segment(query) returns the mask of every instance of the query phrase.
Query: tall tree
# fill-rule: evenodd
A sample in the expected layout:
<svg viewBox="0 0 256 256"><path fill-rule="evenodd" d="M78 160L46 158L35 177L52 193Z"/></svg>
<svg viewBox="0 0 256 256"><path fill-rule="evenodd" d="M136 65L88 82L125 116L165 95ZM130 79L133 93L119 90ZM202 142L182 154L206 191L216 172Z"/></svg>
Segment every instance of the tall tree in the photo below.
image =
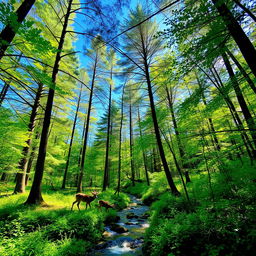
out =
<svg viewBox="0 0 256 256"><path fill-rule="evenodd" d="M41 192L41 187L44 170L44 166L45 162L46 152L48 136L52 111L54 97L56 84L57 75L59 70L59 66L61 59L61 55L67 31L68 23L71 12L72 0L69 0L68 5L66 12L62 30L58 46L58 51L57 51L51 79L52 84L52 88L49 89L44 118L43 128L42 130L37 161L35 171L34 179L32 185L26 204L43 204L44 202Z"/></svg>
<svg viewBox="0 0 256 256"><path fill-rule="evenodd" d="M27 145L23 148L23 156L19 164L19 172L17 173L16 180L16 185L14 191L14 193L23 193L25 192L26 180L26 173L28 165L28 158L30 154L31 150L32 139L34 128L35 128L36 120L38 114L38 110L40 102L41 97L42 95L43 85L42 81L38 83L38 88L36 93L34 103L32 107L28 128L29 137L27 141L26 140Z"/></svg>
<svg viewBox="0 0 256 256"><path fill-rule="evenodd" d="M165 155L158 123L156 112L152 87L152 83L150 75L150 66L155 56L161 49L161 40L154 38L154 34L157 32L157 27L155 23L147 21L142 24L138 25L134 30L127 32L125 49L130 60L135 68L137 67L143 74L147 88L149 99L151 112L157 144L158 146L159 152L163 166L168 183L171 189L171 192L175 195L179 195L179 192L176 187L171 174ZM143 11L141 6L137 6L135 11L131 12L130 17L127 24L129 28L130 27L140 22L146 18L147 14Z"/></svg>
<svg viewBox="0 0 256 256"><path fill-rule="evenodd" d="M256 65L255 61L256 57L256 52L255 48L252 43L243 30L236 19L235 18L224 1L220 0L212 0L213 3L217 9L231 35L237 44L247 63L255 77L256 77Z"/></svg>
<svg viewBox="0 0 256 256"><path fill-rule="evenodd" d="M109 54L107 56L107 60L109 67L110 76L109 81L109 87L108 106L108 112L107 131L106 149L105 160L104 174L103 183L103 190L104 192L109 185L110 178L109 180L109 171L110 173L109 167L110 161L109 157L110 143L111 123L111 103L112 103L113 77L114 66L116 61L115 60L115 54L114 50L110 50Z"/></svg>
<svg viewBox="0 0 256 256"><path fill-rule="evenodd" d="M87 145L89 130L90 121L92 105L94 90L96 82L98 68L100 67L104 58L105 51L105 47L104 47L102 42L103 42L100 36L95 37L91 42L91 48L93 49L88 50L87 56L92 59L92 76L88 106L87 110L86 123L84 135L83 147L82 151L80 169L78 180L77 188L77 192L81 192L82 190L82 184L84 172L85 160L86 155Z"/></svg>
<svg viewBox="0 0 256 256"><path fill-rule="evenodd" d="M72 147L74 136L77 121L78 113L80 105L82 90L82 82L80 86L79 94L77 102L77 106L76 108L74 120L72 129L70 141L69 146L67 158L66 164L64 172L62 185L62 189L65 189L66 185L66 182L68 170L70 159Z"/></svg>

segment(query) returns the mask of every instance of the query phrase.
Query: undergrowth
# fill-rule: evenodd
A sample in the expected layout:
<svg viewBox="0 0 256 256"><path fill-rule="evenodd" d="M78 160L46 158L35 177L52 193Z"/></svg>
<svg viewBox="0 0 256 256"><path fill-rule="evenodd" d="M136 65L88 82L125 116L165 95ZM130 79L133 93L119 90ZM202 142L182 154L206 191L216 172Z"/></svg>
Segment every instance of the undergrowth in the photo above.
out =
<svg viewBox="0 0 256 256"><path fill-rule="evenodd" d="M76 207L71 212L70 207L75 199L74 194L67 191L54 191L44 194L44 199L48 205L47 207L32 207L24 206L23 204L27 197L27 194L21 195L16 195L5 197L0 199L0 256L32 256L30 255L41 256L75 256L84 255L97 241L101 239L104 229L104 221L113 219L116 215L116 210L109 210L107 213L104 209L100 211L97 206L97 201L101 199L106 200L115 205L120 209L128 205L130 198L122 192L119 197L114 195L114 191L110 190L100 194L95 201L91 203L92 208L85 210L85 203L81 203L80 207L82 211L78 211Z"/></svg>
<svg viewBox="0 0 256 256"><path fill-rule="evenodd" d="M211 190L208 181L207 173L202 173L199 175L191 176L192 182L186 185L190 196L190 201L187 200L184 195L177 197L172 196L169 191L157 196L159 200L154 202L151 206L150 228L148 228L143 249L145 255L156 256L186 256L184 255L194 256L203 255L201 256L255 255L256 233L256 192L255 181L256 175L254 167L245 164L242 169L236 161L230 164L223 166L220 172L215 172L211 173ZM150 190L147 191L144 196L148 194Z"/></svg>

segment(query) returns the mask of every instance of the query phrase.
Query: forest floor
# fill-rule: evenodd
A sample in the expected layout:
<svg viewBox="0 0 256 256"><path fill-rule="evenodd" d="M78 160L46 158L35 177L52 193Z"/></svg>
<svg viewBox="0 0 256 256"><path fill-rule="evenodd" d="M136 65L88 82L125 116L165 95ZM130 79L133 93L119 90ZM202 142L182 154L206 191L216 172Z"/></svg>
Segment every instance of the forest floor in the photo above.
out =
<svg viewBox="0 0 256 256"><path fill-rule="evenodd" d="M99 194L97 199L91 203L91 209L85 210L85 204L80 204L81 212L75 206L73 211L70 210L73 201L75 201L75 191L67 190L52 191L48 188L42 196L47 204L47 208L38 206L30 207L23 205L29 193L8 196L0 198L0 256L25 256L29 255L56 256L76 256L83 255L93 247L102 237L104 230L105 223L110 223L116 220L117 211L112 209L107 212L98 208L98 200L102 199L113 203L120 209L127 207L130 201L130 197L121 192L119 197L115 195L113 189ZM89 194L91 190L84 192Z"/></svg>
<svg viewBox="0 0 256 256"><path fill-rule="evenodd" d="M0 256L59 256L112 255L107 253L117 252L121 255L135 255L141 253L148 256L233 256L239 255L248 256L254 256L256 248L256 175L254 166L244 164L243 168L236 162L222 167L222 172L212 172L210 178L206 171L191 175L192 182L186 185L188 191L189 201L185 196L177 177L175 181L181 193L180 197L173 196L167 186L164 173L156 173L151 176L151 183L149 187L144 181L133 186L129 183L123 186L123 193L118 197L111 189L99 194L97 199L92 202L92 208L85 210L85 205L81 203L81 212L75 206L73 211L70 210L76 191L71 189L54 191L49 188L43 188L43 197L48 205L47 207L29 207L23 205L29 193L4 197L0 198ZM118 206L118 210L98 210L97 203L100 198ZM113 227L130 229L130 234L126 232L119 235L112 232ZM146 221L139 223L141 218L145 212L149 213L149 228ZM146 223L146 232L142 235L135 232L141 229ZM141 248L141 244L143 248L135 251L135 247ZM84 192L89 194L92 189ZM131 219L126 217L131 213ZM127 195L132 194L137 198ZM9 184L9 188L14 187Z"/></svg>

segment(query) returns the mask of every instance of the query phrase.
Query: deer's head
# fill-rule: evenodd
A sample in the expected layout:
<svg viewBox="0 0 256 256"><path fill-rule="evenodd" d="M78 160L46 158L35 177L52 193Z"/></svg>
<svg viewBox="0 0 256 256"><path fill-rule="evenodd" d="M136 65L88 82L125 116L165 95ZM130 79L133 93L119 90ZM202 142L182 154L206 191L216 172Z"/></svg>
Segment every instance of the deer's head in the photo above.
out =
<svg viewBox="0 0 256 256"><path fill-rule="evenodd" d="M91 192L94 198L97 198L97 196L99 193L95 191L94 191L92 192Z"/></svg>

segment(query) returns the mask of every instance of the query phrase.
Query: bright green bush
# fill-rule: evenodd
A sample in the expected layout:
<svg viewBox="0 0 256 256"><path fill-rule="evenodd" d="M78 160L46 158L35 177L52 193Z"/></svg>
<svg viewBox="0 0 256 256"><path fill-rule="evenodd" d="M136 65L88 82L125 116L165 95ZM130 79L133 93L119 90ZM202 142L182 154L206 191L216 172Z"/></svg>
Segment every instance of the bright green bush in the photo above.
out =
<svg viewBox="0 0 256 256"><path fill-rule="evenodd" d="M212 173L212 188L215 196L212 198L211 190L207 183L207 174L201 175L201 179L194 179L192 183L188 185L188 189L190 196L190 204L183 196L179 197L174 197L169 193L165 193L159 196L159 201L154 202L151 207L151 218L150 227L147 231L143 249L146 255L155 256L166 256L164 255L181 256L185 255L194 256L202 255L204 256L213 255L223 256L232 255L237 255L238 251L242 255L255 255L256 233L256 203L255 173L249 165L243 169L232 165L223 167L221 173Z"/></svg>

